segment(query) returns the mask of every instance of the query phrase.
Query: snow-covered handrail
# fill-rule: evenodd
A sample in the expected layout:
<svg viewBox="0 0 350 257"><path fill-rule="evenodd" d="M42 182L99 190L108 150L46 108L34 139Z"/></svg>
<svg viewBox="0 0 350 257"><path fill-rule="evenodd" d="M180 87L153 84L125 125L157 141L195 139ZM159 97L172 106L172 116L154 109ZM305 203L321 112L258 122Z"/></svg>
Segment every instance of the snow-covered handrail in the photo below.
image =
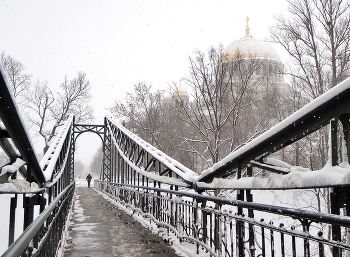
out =
<svg viewBox="0 0 350 257"><path fill-rule="evenodd" d="M55 167L62 151L66 139L70 140L72 139L70 134L67 134L72 130L73 124L73 116L71 116L60 129L58 133L54 138L50 146L40 162L40 167L42 168L46 181L47 182L51 182L53 173L55 169ZM68 156L68 152L65 156L65 160ZM55 175L59 177L59 173Z"/></svg>
<svg viewBox="0 0 350 257"><path fill-rule="evenodd" d="M107 117L106 119L115 126L124 134L148 153L156 159L170 170L180 177L185 181L192 183L197 175L195 172L180 163L167 155L153 146L136 135L128 130L120 124L112 119ZM154 176L153 179L157 179Z"/></svg>
<svg viewBox="0 0 350 257"><path fill-rule="evenodd" d="M216 163L211 167L201 172L201 174L196 181L205 182L212 182L214 178L226 177L232 174L237 167L245 167L251 160L258 160L284 147L289 145L298 140L310 134L320 128L328 124L332 119L337 118L344 113L349 112L350 108L350 77L317 98L258 137L230 154L220 161Z"/></svg>
<svg viewBox="0 0 350 257"><path fill-rule="evenodd" d="M2 129L6 131L12 142L19 152L18 156L15 152L9 153L12 163L19 157L26 163L30 163L31 169L30 176L34 177L35 182L40 185L45 183L45 178L39 164L35 150L31 141L28 135L29 134L24 126L24 122L22 120L15 102L9 87L10 83L6 80L6 75L0 64L0 118L3 124ZM27 176L27 170L24 168L19 169L19 170L24 178L28 177Z"/></svg>

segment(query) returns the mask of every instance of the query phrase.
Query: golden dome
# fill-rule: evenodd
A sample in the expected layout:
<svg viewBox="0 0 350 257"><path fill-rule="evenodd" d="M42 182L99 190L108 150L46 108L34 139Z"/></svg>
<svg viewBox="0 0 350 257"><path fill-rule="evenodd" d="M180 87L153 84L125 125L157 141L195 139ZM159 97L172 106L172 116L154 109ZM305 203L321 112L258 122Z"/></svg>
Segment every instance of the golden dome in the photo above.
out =
<svg viewBox="0 0 350 257"><path fill-rule="evenodd" d="M173 96L188 96L188 94L187 90L180 86L181 87L175 88L177 89L173 92Z"/></svg>
<svg viewBox="0 0 350 257"><path fill-rule="evenodd" d="M225 62L232 60L257 58L272 59L281 62L280 56L279 55L272 45L265 41L253 38L250 34L250 29L248 23L249 19L247 16L246 36L233 42L227 47L224 50Z"/></svg>

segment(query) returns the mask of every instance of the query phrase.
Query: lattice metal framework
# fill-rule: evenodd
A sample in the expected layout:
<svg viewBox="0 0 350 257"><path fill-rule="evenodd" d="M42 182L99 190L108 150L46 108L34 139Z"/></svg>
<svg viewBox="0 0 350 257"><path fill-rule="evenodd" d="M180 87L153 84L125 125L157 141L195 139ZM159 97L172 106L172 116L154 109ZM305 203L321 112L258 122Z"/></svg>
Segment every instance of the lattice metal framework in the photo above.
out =
<svg viewBox="0 0 350 257"><path fill-rule="evenodd" d="M106 129L104 145L104 153L102 178L106 178L105 180L112 182L133 183L137 182L142 184L151 182L154 183L163 183L178 187L191 187L195 173L178 162L160 151L134 134L129 131L119 124L118 125L112 120L106 117L105 122Z"/></svg>

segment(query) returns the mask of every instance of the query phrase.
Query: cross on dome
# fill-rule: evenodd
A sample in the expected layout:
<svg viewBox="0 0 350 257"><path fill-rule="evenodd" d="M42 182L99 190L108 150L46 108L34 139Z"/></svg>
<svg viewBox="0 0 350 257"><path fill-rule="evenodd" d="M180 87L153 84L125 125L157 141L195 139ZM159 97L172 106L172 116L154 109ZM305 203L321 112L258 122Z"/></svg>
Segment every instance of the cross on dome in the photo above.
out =
<svg viewBox="0 0 350 257"><path fill-rule="evenodd" d="M247 15L246 22L246 29L245 27L246 33L246 37L250 37L250 31L249 22L249 18Z"/></svg>
<svg viewBox="0 0 350 257"><path fill-rule="evenodd" d="M246 18L246 29L245 27L246 35L239 39L234 41L228 46L224 49L225 59L226 62L234 60L238 58L250 59L255 58L272 59L278 62L281 62L279 55L276 51L271 44L263 40L258 39L251 36L250 32L249 19L248 15Z"/></svg>

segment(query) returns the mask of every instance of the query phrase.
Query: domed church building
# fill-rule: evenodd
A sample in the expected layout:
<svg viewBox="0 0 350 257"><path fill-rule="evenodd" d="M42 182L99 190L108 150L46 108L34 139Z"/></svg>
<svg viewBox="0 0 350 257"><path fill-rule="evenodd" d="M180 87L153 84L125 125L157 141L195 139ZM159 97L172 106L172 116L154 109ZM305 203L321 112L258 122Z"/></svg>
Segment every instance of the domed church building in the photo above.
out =
<svg viewBox="0 0 350 257"><path fill-rule="evenodd" d="M283 116L287 116L286 111L290 110L291 97L291 91L290 86L284 81L284 66L279 55L270 43L253 37L250 35L249 19L247 16L245 29L246 33L244 37L234 41L223 50L223 57L221 61L221 65L227 65L231 68L227 70L227 79L231 80L233 84L245 81L249 84L250 90L252 92L254 101L256 108L262 109L266 109L268 104L272 112L277 110L285 112ZM271 101L273 98L273 107ZM280 117L280 119L285 117Z"/></svg>
<svg viewBox="0 0 350 257"><path fill-rule="evenodd" d="M292 109L291 91L289 86L284 80L284 66L279 55L270 43L255 38L250 35L249 21L248 17L244 37L234 41L224 49L213 49L213 54L208 56L209 61L197 61L194 71L195 76L189 78L190 95L181 84L181 80L177 88L174 88L170 96L164 99L164 103L169 112L171 128L176 128L176 138L178 139L179 157L186 159L194 170L202 170L216 162L216 156L225 156L242 145L288 116ZM178 122L184 120L188 121L184 123Z"/></svg>

